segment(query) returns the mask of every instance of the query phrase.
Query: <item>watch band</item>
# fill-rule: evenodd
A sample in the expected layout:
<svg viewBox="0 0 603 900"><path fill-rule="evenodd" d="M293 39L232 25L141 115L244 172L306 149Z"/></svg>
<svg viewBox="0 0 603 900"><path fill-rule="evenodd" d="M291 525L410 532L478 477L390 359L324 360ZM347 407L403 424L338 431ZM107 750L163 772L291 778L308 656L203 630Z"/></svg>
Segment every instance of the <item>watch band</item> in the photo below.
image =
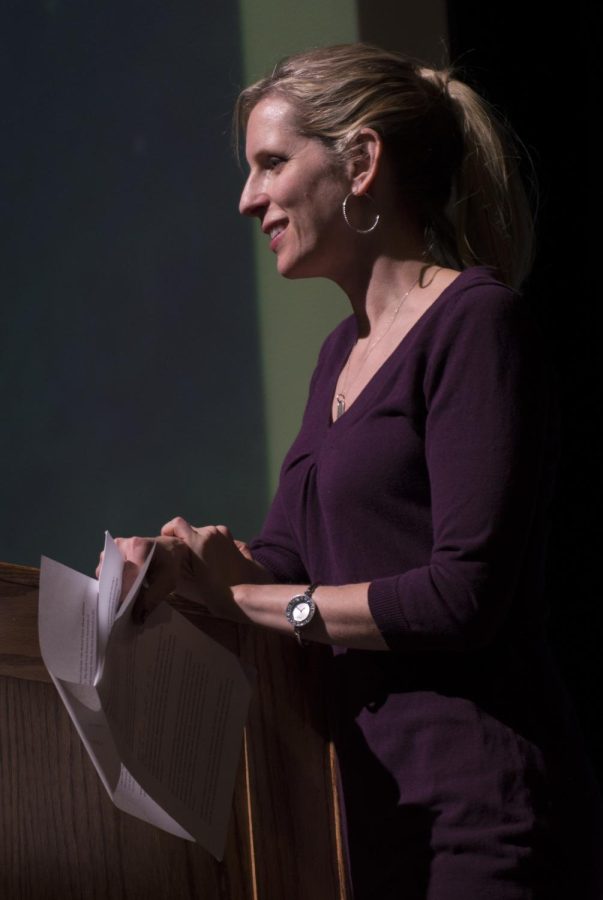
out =
<svg viewBox="0 0 603 900"><path fill-rule="evenodd" d="M294 634L301 647L309 643L303 639L300 632L302 628L309 624L314 616L316 609L316 605L312 595L320 583L312 583L303 593L293 596L290 600L285 611L285 615L290 624L293 626Z"/></svg>

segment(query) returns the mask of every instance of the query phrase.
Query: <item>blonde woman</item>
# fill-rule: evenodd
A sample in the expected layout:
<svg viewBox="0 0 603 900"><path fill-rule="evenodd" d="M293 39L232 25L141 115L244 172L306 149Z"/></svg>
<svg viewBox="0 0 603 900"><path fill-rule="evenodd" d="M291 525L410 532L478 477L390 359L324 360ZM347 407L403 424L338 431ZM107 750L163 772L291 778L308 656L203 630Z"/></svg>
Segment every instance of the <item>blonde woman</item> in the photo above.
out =
<svg viewBox="0 0 603 900"><path fill-rule="evenodd" d="M278 64L270 76L242 92L236 110L249 170L240 201L240 213L257 219L279 272L289 278L330 277L348 295L352 314L324 341L300 431L284 462L278 491L259 538L242 548L223 526L195 528L179 517L163 526L147 601L169 589L201 599L216 615L333 645L331 691L344 797L350 871L356 899L503 900L597 896L594 871L595 813L572 721L546 645L543 570L556 447L555 417L539 335L517 290L531 261L531 221L512 140L482 100L450 72L427 69L406 58L364 45L343 45L298 54ZM149 550L149 541L131 538L120 543L133 571Z"/></svg>

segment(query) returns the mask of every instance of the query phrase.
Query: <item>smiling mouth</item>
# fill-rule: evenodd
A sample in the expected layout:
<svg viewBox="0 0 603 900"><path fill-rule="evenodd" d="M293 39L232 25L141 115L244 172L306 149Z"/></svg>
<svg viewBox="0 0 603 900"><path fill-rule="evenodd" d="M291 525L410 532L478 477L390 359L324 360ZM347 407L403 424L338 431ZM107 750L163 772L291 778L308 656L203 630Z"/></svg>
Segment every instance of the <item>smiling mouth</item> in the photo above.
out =
<svg viewBox="0 0 603 900"><path fill-rule="evenodd" d="M281 232L285 230L286 226L287 225L281 224L273 227L269 232L269 236L271 240L278 236Z"/></svg>
<svg viewBox="0 0 603 900"><path fill-rule="evenodd" d="M288 222L284 222L275 225L269 230L268 235L270 239L270 249L274 252L277 248L283 234L286 230L288 226Z"/></svg>

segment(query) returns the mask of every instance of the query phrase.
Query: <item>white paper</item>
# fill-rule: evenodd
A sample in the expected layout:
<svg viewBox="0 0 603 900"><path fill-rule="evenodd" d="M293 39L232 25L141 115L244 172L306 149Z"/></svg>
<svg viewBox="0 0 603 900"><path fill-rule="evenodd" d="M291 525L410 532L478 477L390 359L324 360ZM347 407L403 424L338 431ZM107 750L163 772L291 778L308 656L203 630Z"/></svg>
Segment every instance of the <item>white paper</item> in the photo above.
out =
<svg viewBox="0 0 603 900"><path fill-rule="evenodd" d="M223 856L235 778L251 691L250 683L237 657L201 632L166 603L161 603L141 626L133 622L130 613L148 564L148 559L120 608L117 608L124 560L108 534L100 583L43 556L41 568L39 611L39 634L43 660L108 793L119 808L176 835L197 841L219 859Z"/></svg>

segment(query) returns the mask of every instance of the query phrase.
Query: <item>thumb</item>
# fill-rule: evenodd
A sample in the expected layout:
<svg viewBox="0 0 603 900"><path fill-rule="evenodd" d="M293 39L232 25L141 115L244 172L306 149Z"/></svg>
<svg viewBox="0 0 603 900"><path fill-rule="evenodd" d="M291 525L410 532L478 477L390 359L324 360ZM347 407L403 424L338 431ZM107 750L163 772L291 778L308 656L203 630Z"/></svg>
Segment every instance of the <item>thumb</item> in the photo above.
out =
<svg viewBox="0 0 603 900"><path fill-rule="evenodd" d="M235 540L234 542L237 548L241 554L249 560L253 561L252 555L246 542L239 540Z"/></svg>

